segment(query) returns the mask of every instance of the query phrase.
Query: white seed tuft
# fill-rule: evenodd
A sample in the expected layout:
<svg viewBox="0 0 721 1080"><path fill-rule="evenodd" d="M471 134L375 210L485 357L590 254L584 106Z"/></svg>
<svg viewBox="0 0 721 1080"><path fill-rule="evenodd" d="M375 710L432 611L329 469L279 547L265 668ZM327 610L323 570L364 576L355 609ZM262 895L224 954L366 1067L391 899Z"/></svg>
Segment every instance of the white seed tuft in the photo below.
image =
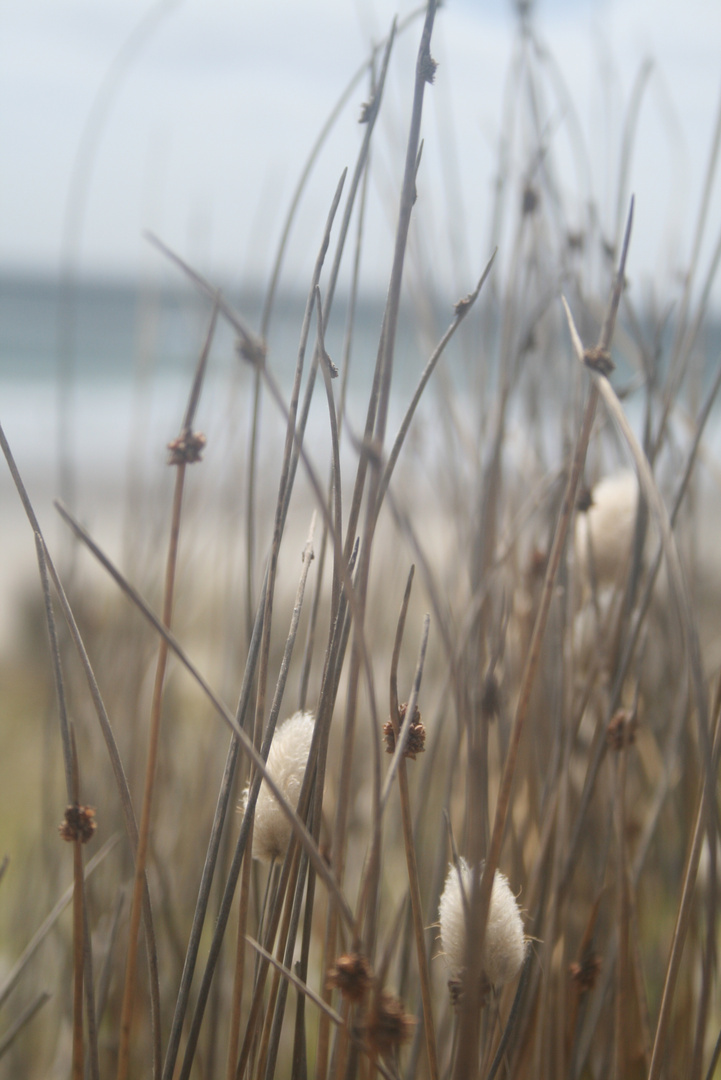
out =
<svg viewBox="0 0 721 1080"><path fill-rule="evenodd" d="M489 983L499 987L512 980L518 972L525 957L526 943L520 911L507 879L503 873L495 871L483 951L482 969ZM461 857L458 870L452 863L449 869L439 907L440 934L443 953L454 977L458 977L465 967L466 953L466 923L460 879L467 899L471 898L472 876L468 864Z"/></svg>
<svg viewBox="0 0 721 1080"><path fill-rule="evenodd" d="M590 583L590 571L589 560L592 559L595 580L599 586L616 585L621 582L630 562L638 503L639 488L635 473L628 469L605 477L594 486L592 493L592 504L587 512L576 514L575 541L576 562L585 584Z"/></svg>
<svg viewBox="0 0 721 1080"><path fill-rule="evenodd" d="M289 804L296 809L304 776L315 723L313 715L308 712L297 712L276 729L271 745L267 762L267 769ZM266 862L270 862L283 856L287 850L292 828L289 820L264 780L260 788L255 810L252 853L254 858ZM247 805L249 789L245 788L239 809L244 812Z"/></svg>

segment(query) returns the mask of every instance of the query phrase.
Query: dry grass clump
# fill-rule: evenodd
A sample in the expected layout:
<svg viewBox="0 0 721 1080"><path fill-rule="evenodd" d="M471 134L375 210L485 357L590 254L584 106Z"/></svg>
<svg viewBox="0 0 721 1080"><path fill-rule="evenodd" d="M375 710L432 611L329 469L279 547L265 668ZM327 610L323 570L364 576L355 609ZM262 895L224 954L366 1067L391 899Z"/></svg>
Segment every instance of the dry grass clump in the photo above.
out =
<svg viewBox="0 0 721 1080"><path fill-rule="evenodd" d="M34 533L49 651L33 640L34 693L47 701L32 784L5 826L14 859L0 865L0 1055L10 1074L179 1078L503 1077L712 1077L718 1061L718 771L721 686L700 618L719 586L695 564L697 456L721 376L716 365L688 437L674 429L704 312L691 287L699 268L693 255L669 333L635 310L625 277L633 210L617 237L603 236L593 204L578 221L558 181L549 123L563 88L522 4L509 109L519 113L501 157L493 230L511 242L440 320L438 298L424 290L423 221L430 210L417 195L424 104L436 71L431 49L436 4L429 3L420 35L387 301L373 334L357 321L357 273L341 288L340 261L359 266L373 140L397 33L418 33L418 22L397 26L373 55L357 160L339 182L318 241L292 376L281 380L271 345L282 247L258 327L253 331L220 290L156 240L156 246L208 301L207 333L168 463L173 477L119 568L66 507L59 510L77 545L66 562L46 543L1 428L0 442ZM206 415L202 434L194 426L219 319L233 329L248 391L247 425ZM401 391L394 360L404 318L417 330ZM259 461L269 414L282 433ZM226 447L220 481L212 475L214 440ZM641 437L627 422L627 399L644 418ZM376 366L354 383L359 348ZM621 404L618 371L637 375ZM60 845L56 822L70 810Z"/></svg>

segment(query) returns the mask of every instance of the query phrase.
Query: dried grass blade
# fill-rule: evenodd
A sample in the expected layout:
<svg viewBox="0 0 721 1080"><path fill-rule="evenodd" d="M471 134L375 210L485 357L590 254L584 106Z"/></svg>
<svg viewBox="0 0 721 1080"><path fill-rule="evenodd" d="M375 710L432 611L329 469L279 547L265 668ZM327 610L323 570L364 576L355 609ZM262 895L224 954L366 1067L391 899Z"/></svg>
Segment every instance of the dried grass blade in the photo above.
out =
<svg viewBox="0 0 721 1080"><path fill-rule="evenodd" d="M24 1009L4 1035L0 1039L0 1060L11 1046L18 1034L52 996L48 991L43 991Z"/></svg>
<svg viewBox="0 0 721 1080"><path fill-rule="evenodd" d="M149 725L147 763L136 854L125 979L121 1016L117 1074L118 1080L125 1080L129 1066L130 1042L134 1006L138 937L144 889L147 885L145 871L150 831L150 821L156 780L162 704L168 655L167 638L160 637ZM193 446L192 425L197 407L217 322L218 302L216 297L203 347L200 354L179 437L170 446L170 464L176 466L176 472L164 585L162 622L169 630L172 616L186 466L199 460L199 450L205 439ZM159 1078L162 1062L158 1047L154 1060L154 1075Z"/></svg>
<svg viewBox="0 0 721 1080"><path fill-rule="evenodd" d="M710 782L711 752L708 715L708 704L695 617L690 602L690 594L686 584L668 514L644 453L628 421L616 394L606 377L593 373L594 382L614 423L626 442L632 455L642 491L660 534L667 563L669 579L674 592L688 653L694 688L700 736L703 749L708 782ZM709 821L713 821L713 807L708 804ZM713 789L712 785L707 787L709 799Z"/></svg>
<svg viewBox="0 0 721 1080"><path fill-rule="evenodd" d="M72 1074L73 1080L82 1080L84 1068L83 1015L84 913L83 867L81 839L78 834L73 842L73 867L74 871L73 894L73 1001ZM76 808L80 805L78 762L74 730L71 726L72 772L72 803Z"/></svg>
<svg viewBox="0 0 721 1080"><path fill-rule="evenodd" d="M473 292L457 304L455 317L438 344L428 361L404 416L386 464L378 491L376 515L380 513L381 506L396 464L419 402L436 367L447 346L475 302L492 268L497 252L497 247L488 262Z"/></svg>
<svg viewBox="0 0 721 1080"><path fill-rule="evenodd" d="M439 1074L431 989L420 888L405 756L401 754L398 764L398 776L404 841L410 892L414 935L421 991L423 1019L430 1080L437 1080ZM411 566L397 626L391 665L390 682L390 716L393 727L397 751L401 749L401 733L398 728L399 706L397 680L397 670L415 568ZM405 727L409 730L415 710L414 694L417 701L416 686L407 707ZM426 643L430 618L426 616L424 630Z"/></svg>
<svg viewBox="0 0 721 1080"><path fill-rule="evenodd" d="M62 895L54 907L38 929L0 986L0 1007L5 1002L17 983L24 970L52 928L63 911L73 898L73 884ZM87 864L84 875L86 879L115 847L120 839L119 834L111 837Z"/></svg>
<svg viewBox="0 0 721 1080"><path fill-rule="evenodd" d="M341 1016L311 989L306 983L302 981L252 937L246 934L245 940L265 961L273 966L285 979L329 1017L332 1022L341 1026L344 1022Z"/></svg>
<svg viewBox="0 0 721 1080"><path fill-rule="evenodd" d="M230 799L240 746L236 738L232 738L228 751L201 877L195 909L163 1068L163 1080L169 1080L173 1076L199 948L225 820ZM264 599L261 599L256 615L236 714L238 725L244 726L253 685L253 680L259 652L263 621Z"/></svg>
<svg viewBox="0 0 721 1080"><path fill-rule="evenodd" d="M126 830L134 855L137 847L138 831L129 788L115 739L100 691L81 636L61 582L43 540L44 557L69 629L81 661L111 763L120 799ZM146 878L143 897L143 922L149 970L152 1038L155 1053L160 1054L160 1029L159 1025L160 1007L158 961L150 897Z"/></svg>
<svg viewBox="0 0 721 1080"><path fill-rule="evenodd" d="M145 231L144 236L154 247L186 274L199 290L211 299L219 311L238 333L246 348L254 354L265 355L265 342L252 332L244 320L223 297L221 291L212 284L155 235L149 231Z"/></svg>
<svg viewBox="0 0 721 1080"><path fill-rule="evenodd" d="M268 771L262 757L255 748L250 738L238 725L236 720L189 658L175 637L162 623L137 591L117 569L68 510L56 501L56 508L78 538L82 540L122 589L159 633L166 639L170 648L206 695L219 715L229 727L256 768L290 821L294 832L307 852L318 874L333 894L345 919L350 926L354 926L354 917L337 881L303 822L299 818Z"/></svg>
<svg viewBox="0 0 721 1080"><path fill-rule="evenodd" d="M83 863L79 839L74 844L73 945L74 971L73 1022L73 1072L79 1077L83 1071L84 1055L82 1011L83 989L85 987L90 1043L90 1073L93 1080L97 1080L99 1070L96 1038L95 1009L91 949L85 949L86 940L89 946L89 932L85 934L86 910L84 891ZM58 703L64 759L66 766L66 782L69 767L68 803L77 806L79 802L78 760L73 729L68 722L63 673L49 581L44 542L41 535L35 532L36 551L43 592ZM83 980L84 969L87 976Z"/></svg>

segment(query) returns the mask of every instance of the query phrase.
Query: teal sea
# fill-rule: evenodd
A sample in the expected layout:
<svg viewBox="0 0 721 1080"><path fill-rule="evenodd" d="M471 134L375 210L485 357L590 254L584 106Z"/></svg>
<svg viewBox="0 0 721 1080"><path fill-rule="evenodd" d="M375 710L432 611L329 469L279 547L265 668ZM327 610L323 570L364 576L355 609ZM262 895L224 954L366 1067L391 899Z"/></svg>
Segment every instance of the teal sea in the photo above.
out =
<svg viewBox="0 0 721 1080"><path fill-rule="evenodd" d="M179 433L197 360L208 329L211 303L190 288L138 286L122 282L85 281L69 292L49 278L0 274L0 420L45 533L57 543L64 532L51 503L61 496L90 527L107 525L106 541L113 544L119 520L148 513L156 498L167 498L167 443ZM495 400L492 371L484 400L472 383L486 357L494 356L488 307L466 336L456 338L427 389L409 434L401 463L413 462L411 500L422 502L430 490L429 513L443 488L443 468L480 469L489 450ZM206 490L209 521L220 510L243 520L255 373L238 356L231 327L219 320L195 425L208 438L201 484ZM509 409L504 451L506 462L522 476L528 465L555 470L573 435L561 414L568 397L568 361L562 360L555 380L528 375ZM353 476L383 318L383 298L363 299L356 310L341 450L342 475ZM419 315L405 308L399 329L388 431L392 438L428 358L453 316L452 304ZM0 564L0 648L8 595L36 573L33 541L7 467L0 462L0 523L3 537ZM690 439L698 404L721 360L721 329L713 321L702 339L702 361L672 415L674 461L659 463L671 486ZM286 293L278 296L268 335L268 365L287 400L292 382L305 303L303 295ZM709 560L715 559L717 527L721 522L721 405L715 404L701 449L696 492L707 523L702 538ZM272 501L284 443L286 421L266 392L262 402L259 442L260 499ZM317 380L305 443L322 483L327 483L330 457L328 407L322 383ZM328 352L341 369L348 310L340 294L325 338ZM227 298L255 331L261 326L262 294L226 292ZM638 435L643 429L643 392L626 394L623 405ZM618 370L613 380L618 389L634 386L634 373ZM480 409L486 413L485 431L477 426ZM333 389L338 402L343 370ZM615 466L628 465L620 449ZM313 318L308 355L316 338ZM414 487L427 476L429 487Z"/></svg>
<svg viewBox="0 0 721 1080"><path fill-rule="evenodd" d="M69 463L81 482L112 484L120 482L132 457L136 467L151 469L164 459L166 443L178 433L194 369L209 324L210 301L193 289L176 284L138 286L127 282L86 280L64 289L55 278L0 273L0 420L28 483L57 491L62 462ZM217 422L232 429L236 446L248 445L254 374L237 356L233 331L221 318L216 329L197 424L209 434L209 452ZM417 442L432 450L447 434L440 424L437 395L439 390L453 401L454 415L482 452L472 413L479 405L469 388L484 354L491 357L487 310L484 325L477 325L462 345L457 337L427 391L417 421ZM439 305L419 318L417 307L404 309L399 328L393 389L391 425L401 417L430 353L452 318L452 303ZM383 318L383 297L360 300L355 317L348 387L345 453L353 453L353 434L361 432ZM268 364L285 396L290 393L306 297L286 292L278 295L270 322ZM558 414L559 384L529 380L526 401L514 404L517 430L530 435L529 415L535 411L552 446L549 458L559 458ZM721 323L711 322L702 339L704 365L690 390L700 396L721 359ZM332 359L341 367L348 311L346 298L338 293L325 342ZM224 294L254 331L260 329L263 298L260 291L232 292ZM327 406L319 380L308 430L311 448L318 439L324 457L328 427ZM284 424L278 410L269 402L264 405L262 433L267 448L283 439ZM717 405L706 435L707 452L721 459L721 424ZM626 409L637 429L641 423L641 393L625 398ZM683 417L694 415L694 402L680 402L679 437L683 438ZM633 373L620 373L616 385L633 384ZM316 337L313 317L308 353ZM0 493L7 493L7 481L2 477ZM543 393L543 401L529 399Z"/></svg>

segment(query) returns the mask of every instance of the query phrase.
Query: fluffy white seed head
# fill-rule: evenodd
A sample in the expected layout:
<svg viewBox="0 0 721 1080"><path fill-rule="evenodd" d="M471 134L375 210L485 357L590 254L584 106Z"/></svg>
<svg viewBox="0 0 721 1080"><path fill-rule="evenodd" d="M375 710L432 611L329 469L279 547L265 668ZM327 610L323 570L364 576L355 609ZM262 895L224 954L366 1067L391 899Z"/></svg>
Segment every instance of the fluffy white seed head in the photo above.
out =
<svg viewBox="0 0 721 1080"><path fill-rule="evenodd" d="M585 585L590 585L590 562L591 558L596 582L600 586L621 584L630 562L638 503L638 482L634 471L625 470L603 478L592 490L592 504L586 512L576 514L575 547L576 562Z"/></svg>
<svg viewBox="0 0 721 1080"><path fill-rule="evenodd" d="M297 712L276 729L268 756L267 767L273 779L291 806L296 809L304 776L315 723L313 715L307 712ZM286 852L292 831L290 822L264 780L260 788L255 810L252 853L254 858L267 862L282 857ZM240 810L244 812L247 805L249 791L247 787L242 798Z"/></svg>
<svg viewBox="0 0 721 1080"><path fill-rule="evenodd" d="M520 911L507 879L503 873L495 871L483 951L482 968L487 979L493 986L501 986L512 980L518 972L525 957L526 943ZM471 871L464 859L459 859L459 869L450 865L439 907L440 934L443 953L454 977L458 977L465 967L466 953L466 923L460 878L467 899L470 900L472 881Z"/></svg>

